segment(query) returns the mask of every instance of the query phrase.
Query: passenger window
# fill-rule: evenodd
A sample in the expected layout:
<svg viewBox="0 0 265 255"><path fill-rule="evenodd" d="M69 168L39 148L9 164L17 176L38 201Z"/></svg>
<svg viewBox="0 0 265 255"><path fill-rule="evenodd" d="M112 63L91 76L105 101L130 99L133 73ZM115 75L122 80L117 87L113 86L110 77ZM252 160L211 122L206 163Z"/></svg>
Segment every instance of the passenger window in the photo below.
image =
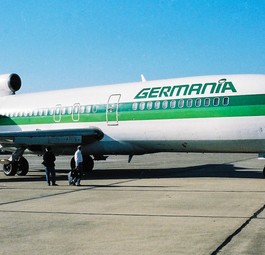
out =
<svg viewBox="0 0 265 255"><path fill-rule="evenodd" d="M69 106L67 109L67 112L68 114L72 114L72 107Z"/></svg>
<svg viewBox="0 0 265 255"><path fill-rule="evenodd" d="M90 113L91 111L91 107L92 106L88 105L86 107L86 113Z"/></svg>
<svg viewBox="0 0 265 255"><path fill-rule="evenodd" d="M223 100L223 105L225 106L229 105L229 98L228 97L224 97Z"/></svg>
<svg viewBox="0 0 265 255"><path fill-rule="evenodd" d="M138 106L138 103L136 102L134 102L132 106L132 110L134 111L137 110Z"/></svg>
<svg viewBox="0 0 265 255"><path fill-rule="evenodd" d="M92 112L95 113L97 112L97 105L93 105L92 108Z"/></svg>
<svg viewBox="0 0 265 255"><path fill-rule="evenodd" d="M48 109L43 109L43 115L46 116L48 115Z"/></svg>
<svg viewBox="0 0 265 255"><path fill-rule="evenodd" d="M156 101L155 104L154 108L155 106L155 109L159 109L160 107L160 101Z"/></svg>
<svg viewBox="0 0 265 255"><path fill-rule="evenodd" d="M176 106L176 100L172 100L170 103L170 108L175 108Z"/></svg>
<svg viewBox="0 0 265 255"><path fill-rule="evenodd" d="M150 101L148 102L147 103L147 109L150 110L152 109L153 104L154 103Z"/></svg>
<svg viewBox="0 0 265 255"><path fill-rule="evenodd" d="M49 114L52 115L54 114L54 109L52 108L49 109ZM34 112L33 114L35 115Z"/></svg>
<svg viewBox="0 0 265 255"><path fill-rule="evenodd" d="M204 106L208 107L210 104L210 99L209 98L205 98L204 101Z"/></svg>
<svg viewBox="0 0 265 255"><path fill-rule="evenodd" d="M201 99L199 98L195 100L195 105L196 107L200 107L201 105Z"/></svg>
<svg viewBox="0 0 265 255"><path fill-rule="evenodd" d="M79 111L79 105L75 105L73 111L74 114L77 114ZM60 112L56 113L59 114L59 113Z"/></svg>
<svg viewBox="0 0 265 255"><path fill-rule="evenodd" d="M188 108L192 107L192 99L188 99L187 102L187 107L190 107Z"/></svg>
<svg viewBox="0 0 265 255"><path fill-rule="evenodd" d="M184 106L184 100L182 99L181 98L178 102L178 106L179 108L183 108Z"/></svg>
<svg viewBox="0 0 265 255"><path fill-rule="evenodd" d="M80 112L82 115L85 111L85 106L81 106L80 108Z"/></svg>
<svg viewBox="0 0 265 255"><path fill-rule="evenodd" d="M213 104L214 106L218 106L220 101L220 99L218 98L214 98Z"/></svg>
<svg viewBox="0 0 265 255"><path fill-rule="evenodd" d="M60 108L56 108L55 114L58 115L60 114Z"/></svg>
<svg viewBox="0 0 265 255"><path fill-rule="evenodd" d="M163 101L162 104L162 108L165 109L168 107L168 101Z"/></svg>
<svg viewBox="0 0 265 255"><path fill-rule="evenodd" d="M38 115L41 116L42 116L43 112L43 109L39 109L38 111Z"/></svg>
<svg viewBox="0 0 265 255"><path fill-rule="evenodd" d="M140 105L140 110L144 110L145 108L145 102L141 102Z"/></svg>

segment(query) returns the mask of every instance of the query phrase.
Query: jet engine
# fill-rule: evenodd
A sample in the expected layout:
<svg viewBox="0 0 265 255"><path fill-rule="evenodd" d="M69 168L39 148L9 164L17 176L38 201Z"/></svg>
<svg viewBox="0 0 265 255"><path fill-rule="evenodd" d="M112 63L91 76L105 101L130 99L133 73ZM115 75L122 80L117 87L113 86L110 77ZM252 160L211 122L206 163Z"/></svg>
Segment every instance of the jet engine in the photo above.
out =
<svg viewBox="0 0 265 255"><path fill-rule="evenodd" d="M18 74L13 73L11 74L6 74L0 75L0 94L1 96L8 95L12 95L21 88L21 79Z"/></svg>

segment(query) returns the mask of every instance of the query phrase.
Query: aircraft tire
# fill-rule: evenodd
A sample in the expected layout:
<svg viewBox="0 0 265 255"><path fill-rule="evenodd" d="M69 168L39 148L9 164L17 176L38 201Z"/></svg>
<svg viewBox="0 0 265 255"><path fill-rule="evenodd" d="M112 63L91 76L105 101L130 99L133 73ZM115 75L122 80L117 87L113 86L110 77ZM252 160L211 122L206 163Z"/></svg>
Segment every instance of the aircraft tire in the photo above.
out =
<svg viewBox="0 0 265 255"><path fill-rule="evenodd" d="M87 174L93 170L94 166L94 161L91 156L84 156L83 159L83 173L86 174ZM75 161L73 156L70 162L70 166L72 170L73 169L75 168Z"/></svg>
<svg viewBox="0 0 265 255"><path fill-rule="evenodd" d="M85 156L83 159L83 170L85 174L87 174L93 170L94 166L94 161L91 156Z"/></svg>
<svg viewBox="0 0 265 255"><path fill-rule="evenodd" d="M3 170L5 175L8 176L14 176L17 172L17 162L13 162L13 163L3 165Z"/></svg>
<svg viewBox="0 0 265 255"><path fill-rule="evenodd" d="M72 170L75 169L75 162L74 157L72 157L70 162L70 166Z"/></svg>
<svg viewBox="0 0 265 255"><path fill-rule="evenodd" d="M27 174L29 170L29 164L27 160L23 157L20 157L20 158L17 165L17 175L22 176L28 175Z"/></svg>
<svg viewBox="0 0 265 255"><path fill-rule="evenodd" d="M265 179L265 166L263 169L263 176Z"/></svg>

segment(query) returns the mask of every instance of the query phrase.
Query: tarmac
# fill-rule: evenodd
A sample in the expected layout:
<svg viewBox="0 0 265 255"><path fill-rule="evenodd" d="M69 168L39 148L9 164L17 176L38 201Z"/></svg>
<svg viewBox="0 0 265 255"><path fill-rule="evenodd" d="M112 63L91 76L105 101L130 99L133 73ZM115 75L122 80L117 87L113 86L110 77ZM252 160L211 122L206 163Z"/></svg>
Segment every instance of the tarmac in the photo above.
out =
<svg viewBox="0 0 265 255"><path fill-rule="evenodd" d="M70 157L57 157L56 165L58 186L48 186L45 181L41 157L30 155L26 156L30 164L30 171L27 176L7 177L0 171L0 255L15 254L65 254L121 255L191 254L208 255L217 254L234 255L265 254L265 180L262 174L265 161L257 160L257 154L203 154L161 153L151 155L135 156L129 165L127 162L128 158L123 156L111 156L106 161L95 162L95 170L89 175L84 177L80 186L69 186L67 180Z"/></svg>

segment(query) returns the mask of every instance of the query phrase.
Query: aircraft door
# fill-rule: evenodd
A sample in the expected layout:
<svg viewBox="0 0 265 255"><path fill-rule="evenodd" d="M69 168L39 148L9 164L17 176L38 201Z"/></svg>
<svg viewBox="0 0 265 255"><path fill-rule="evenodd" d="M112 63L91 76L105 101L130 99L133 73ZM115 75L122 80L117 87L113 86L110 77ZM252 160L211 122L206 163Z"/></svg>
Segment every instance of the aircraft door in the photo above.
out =
<svg viewBox="0 0 265 255"><path fill-rule="evenodd" d="M72 113L72 120L76 122L79 121L80 117L80 105L79 103L75 103L73 106Z"/></svg>
<svg viewBox="0 0 265 255"><path fill-rule="evenodd" d="M109 126L117 126L118 124L118 119L119 103L121 95L122 94L114 94L109 97L106 110L106 121Z"/></svg>
<svg viewBox="0 0 265 255"><path fill-rule="evenodd" d="M57 104L54 111L54 117L53 115L54 119L55 122L60 122L61 120L61 106L62 108L61 104Z"/></svg>

